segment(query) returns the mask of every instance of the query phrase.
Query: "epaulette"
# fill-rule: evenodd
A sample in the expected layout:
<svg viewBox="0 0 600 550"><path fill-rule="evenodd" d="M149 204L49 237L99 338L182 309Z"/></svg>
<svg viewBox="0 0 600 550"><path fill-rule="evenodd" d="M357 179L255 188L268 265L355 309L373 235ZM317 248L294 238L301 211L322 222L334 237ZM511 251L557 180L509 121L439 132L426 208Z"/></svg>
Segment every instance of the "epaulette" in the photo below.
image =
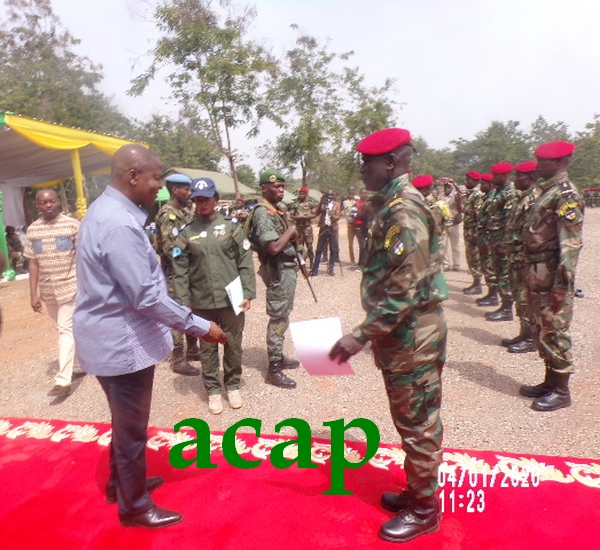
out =
<svg viewBox="0 0 600 550"><path fill-rule="evenodd" d="M388 208L392 208L404 202L404 198L401 197L396 193L393 199L387 204Z"/></svg>
<svg viewBox="0 0 600 550"><path fill-rule="evenodd" d="M565 180L560 183L561 187L561 193L564 195L568 195L574 193L575 190L572 184L569 180Z"/></svg>

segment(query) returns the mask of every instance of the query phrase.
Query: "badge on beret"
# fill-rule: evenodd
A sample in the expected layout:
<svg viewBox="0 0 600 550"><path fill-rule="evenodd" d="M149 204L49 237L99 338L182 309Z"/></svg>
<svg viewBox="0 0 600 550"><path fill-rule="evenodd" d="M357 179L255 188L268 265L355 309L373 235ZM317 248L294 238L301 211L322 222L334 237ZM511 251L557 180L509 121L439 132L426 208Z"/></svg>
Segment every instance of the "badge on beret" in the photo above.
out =
<svg viewBox="0 0 600 550"><path fill-rule="evenodd" d="M277 180L277 176L273 174L269 177L269 181L272 183L276 182Z"/></svg>
<svg viewBox="0 0 600 550"><path fill-rule="evenodd" d="M177 227L173 227L171 232L172 234L172 236L177 237L179 234L179 229Z"/></svg>
<svg viewBox="0 0 600 550"><path fill-rule="evenodd" d="M173 258L177 258L182 255L182 249L178 246L177 246L172 249L172 256Z"/></svg>
<svg viewBox="0 0 600 550"><path fill-rule="evenodd" d="M251 246L250 241L246 238L244 238L242 242L242 247L245 251L249 250Z"/></svg>

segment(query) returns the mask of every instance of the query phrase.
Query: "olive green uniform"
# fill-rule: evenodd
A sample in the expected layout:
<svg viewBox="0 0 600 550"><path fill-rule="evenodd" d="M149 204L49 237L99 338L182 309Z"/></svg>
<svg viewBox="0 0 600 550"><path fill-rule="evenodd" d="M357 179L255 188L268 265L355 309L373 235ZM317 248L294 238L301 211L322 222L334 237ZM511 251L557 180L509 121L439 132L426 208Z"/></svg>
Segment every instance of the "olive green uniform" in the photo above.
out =
<svg viewBox="0 0 600 550"><path fill-rule="evenodd" d="M284 212L264 199L250 212L247 231L250 240L259 254L260 265L259 273L266 287L266 312L269 317L266 340L269 363L277 363L283 359L283 349L285 333L289 325L289 317L293 308L297 277L296 262L296 252L293 244L289 242L279 254L275 256L269 254L266 249L268 243L278 240L288 228Z"/></svg>
<svg viewBox="0 0 600 550"><path fill-rule="evenodd" d="M307 198L306 200L302 201L298 199L291 204L288 211L293 218L298 235L296 243L299 249L302 253L305 259L308 258L310 263L310 269L312 269L314 261L314 251L313 247L314 237L312 223L312 219L315 215L317 206L314 202Z"/></svg>
<svg viewBox="0 0 600 550"><path fill-rule="evenodd" d="M242 284L244 299L254 299L256 294L254 269L250 244L246 238L243 228L218 213L209 218L198 216L180 232L172 252L173 280L176 299L183 305L190 307L195 314L217 323L228 337L223 356L224 386L228 392L239 389L242 367L242 336L245 318L243 313L235 314L225 287L239 276ZM218 344L201 341L203 381L209 395L220 393Z"/></svg>

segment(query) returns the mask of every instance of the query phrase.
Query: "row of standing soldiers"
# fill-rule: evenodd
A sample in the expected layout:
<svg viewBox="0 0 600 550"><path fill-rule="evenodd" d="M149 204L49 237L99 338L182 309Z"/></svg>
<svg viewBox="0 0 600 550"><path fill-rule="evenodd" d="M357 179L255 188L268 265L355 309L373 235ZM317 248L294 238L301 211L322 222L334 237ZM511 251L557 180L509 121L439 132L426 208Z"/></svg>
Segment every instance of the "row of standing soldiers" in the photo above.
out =
<svg viewBox="0 0 600 550"><path fill-rule="evenodd" d="M520 322L520 333L515 338L505 339L501 343L512 353L523 353L537 350L546 365L545 381L536 386L521 386L520 395L536 398L531 407L542 412L570 406L571 400L567 382L573 371L569 328L572 319L575 269L581 245L584 202L576 187L569 180L566 170L575 146L566 142L553 142L536 149L537 162L530 161L514 166L503 161L491 167L491 174L466 173L467 196L464 206L464 235L468 267L474 283L462 291L468 295L482 294L482 278L488 286L488 293L475 301L480 306L500 306L497 310L485 313L487 321L505 321L513 319L513 303ZM510 183L510 176L514 169L514 185Z"/></svg>

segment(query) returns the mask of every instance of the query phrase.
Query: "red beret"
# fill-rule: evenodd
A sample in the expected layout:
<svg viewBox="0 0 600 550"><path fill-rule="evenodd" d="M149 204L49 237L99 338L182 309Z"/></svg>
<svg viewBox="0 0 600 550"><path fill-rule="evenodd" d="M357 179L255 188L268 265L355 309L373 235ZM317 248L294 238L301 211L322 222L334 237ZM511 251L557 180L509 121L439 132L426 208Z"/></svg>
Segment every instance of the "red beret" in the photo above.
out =
<svg viewBox="0 0 600 550"><path fill-rule="evenodd" d="M523 173L531 173L535 171L537 167L537 163L534 161L527 161L522 163L515 166L515 171Z"/></svg>
<svg viewBox="0 0 600 550"><path fill-rule="evenodd" d="M466 176L474 180L479 180L481 179L481 175L479 172L473 171L469 171L471 172L467 172Z"/></svg>
<svg viewBox="0 0 600 550"><path fill-rule="evenodd" d="M434 180L434 179L431 175L425 174L424 175L420 175L415 177L412 181L412 184L417 188L424 188L432 184Z"/></svg>
<svg viewBox="0 0 600 550"><path fill-rule="evenodd" d="M510 173L513 169L513 168L512 164L506 162L502 162L496 164L492 166L490 170L491 170L492 174L497 175L502 175Z"/></svg>
<svg viewBox="0 0 600 550"><path fill-rule="evenodd" d="M368 155L380 155L388 153L408 144L411 140L411 136L409 131L401 128L388 128L373 133L364 138L357 146L356 150L361 153Z"/></svg>
<svg viewBox="0 0 600 550"><path fill-rule="evenodd" d="M308 193L309 191L309 189L305 187L301 187L299 191L301 192Z"/></svg>
<svg viewBox="0 0 600 550"><path fill-rule="evenodd" d="M539 159L556 159L571 155L574 151L576 146L571 143L563 141L555 141L553 142L545 143L536 149L534 154Z"/></svg>
<svg viewBox="0 0 600 550"><path fill-rule="evenodd" d="M493 176L490 174L481 174L481 180L485 181L490 182L493 180Z"/></svg>

